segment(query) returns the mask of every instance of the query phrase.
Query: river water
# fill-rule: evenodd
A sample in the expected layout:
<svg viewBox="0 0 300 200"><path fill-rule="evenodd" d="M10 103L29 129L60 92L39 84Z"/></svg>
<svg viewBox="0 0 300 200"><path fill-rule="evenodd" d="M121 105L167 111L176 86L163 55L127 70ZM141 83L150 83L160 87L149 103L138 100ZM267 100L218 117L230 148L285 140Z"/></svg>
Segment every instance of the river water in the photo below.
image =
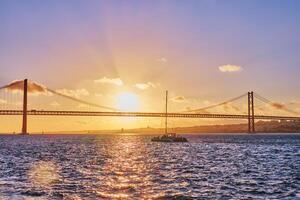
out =
<svg viewBox="0 0 300 200"><path fill-rule="evenodd" d="M150 136L119 135L115 136L75 135L38 135L34 136L0 136L0 199L109 199L300 199L300 135L251 135L187 136L191 143L152 143Z"/></svg>

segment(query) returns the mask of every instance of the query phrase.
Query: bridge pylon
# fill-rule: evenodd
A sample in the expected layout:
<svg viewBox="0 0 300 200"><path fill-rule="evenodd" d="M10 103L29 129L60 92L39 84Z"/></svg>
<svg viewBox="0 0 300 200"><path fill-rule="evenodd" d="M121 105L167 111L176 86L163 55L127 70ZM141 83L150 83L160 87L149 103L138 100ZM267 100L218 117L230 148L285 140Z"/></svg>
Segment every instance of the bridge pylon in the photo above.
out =
<svg viewBox="0 0 300 200"><path fill-rule="evenodd" d="M248 133L255 133L255 121L254 104L254 92L252 91L250 92L248 92Z"/></svg>
<svg viewBox="0 0 300 200"><path fill-rule="evenodd" d="M24 81L23 96L23 114L22 129L21 135L26 135L28 134L27 129L27 102L28 86L28 81L26 78Z"/></svg>

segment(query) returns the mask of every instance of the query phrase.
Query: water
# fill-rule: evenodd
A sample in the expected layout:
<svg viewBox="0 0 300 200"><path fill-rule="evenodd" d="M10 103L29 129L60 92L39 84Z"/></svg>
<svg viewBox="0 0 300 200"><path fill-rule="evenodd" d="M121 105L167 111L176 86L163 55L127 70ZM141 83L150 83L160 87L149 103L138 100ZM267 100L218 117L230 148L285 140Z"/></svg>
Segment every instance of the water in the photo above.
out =
<svg viewBox="0 0 300 200"><path fill-rule="evenodd" d="M230 136L188 136L190 143L185 144L151 143L149 136L115 136L42 135L38 136L0 136L0 199L154 199L300 199L300 135L252 135Z"/></svg>

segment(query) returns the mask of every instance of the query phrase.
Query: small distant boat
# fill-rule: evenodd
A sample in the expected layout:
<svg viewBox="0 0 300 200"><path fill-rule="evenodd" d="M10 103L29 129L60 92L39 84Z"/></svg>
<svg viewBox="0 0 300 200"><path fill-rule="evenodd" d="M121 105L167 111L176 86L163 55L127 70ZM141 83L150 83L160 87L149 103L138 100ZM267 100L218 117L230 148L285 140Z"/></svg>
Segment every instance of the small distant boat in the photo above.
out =
<svg viewBox="0 0 300 200"><path fill-rule="evenodd" d="M166 112L165 119L165 133L164 135L155 137L150 140L153 142L188 142L188 140L184 137L175 135L177 134L175 133L168 133L168 128L167 128L168 123L167 119L168 120L167 116L168 110L167 108L168 104L168 91L166 91L166 109L165 114Z"/></svg>

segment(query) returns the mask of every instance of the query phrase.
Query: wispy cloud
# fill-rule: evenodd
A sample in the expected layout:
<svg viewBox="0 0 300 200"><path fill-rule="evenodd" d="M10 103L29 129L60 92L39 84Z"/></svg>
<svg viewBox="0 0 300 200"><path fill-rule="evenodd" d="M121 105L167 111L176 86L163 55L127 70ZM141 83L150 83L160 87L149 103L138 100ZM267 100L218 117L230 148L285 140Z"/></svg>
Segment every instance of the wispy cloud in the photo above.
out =
<svg viewBox="0 0 300 200"><path fill-rule="evenodd" d="M28 87L27 89L28 93L35 94L40 94L42 93L47 94L48 92L46 88L46 87L41 84L32 81L28 81ZM4 87L8 90L13 91L23 91L24 89L24 81L22 80L17 80L12 82L6 86Z"/></svg>
<svg viewBox="0 0 300 200"><path fill-rule="evenodd" d="M271 105L272 106L278 109L284 109L287 107L285 105L277 102L272 102Z"/></svg>
<svg viewBox="0 0 300 200"><path fill-rule="evenodd" d="M88 96L89 94L89 93L86 89L82 88L84 89L69 90L71 89L60 89L55 91L64 95L73 97L78 98L82 96Z"/></svg>
<svg viewBox="0 0 300 200"><path fill-rule="evenodd" d="M96 83L111 84L118 86L122 86L124 84L122 80L119 78L111 78L103 77L103 78L95 80L93 81Z"/></svg>
<svg viewBox="0 0 300 200"><path fill-rule="evenodd" d="M293 100L288 103L291 105L295 105L300 104L300 101L297 100Z"/></svg>
<svg viewBox="0 0 300 200"><path fill-rule="evenodd" d="M227 64L229 65L225 65L219 66L219 71L224 72L230 72L228 73L233 72L237 72L242 70L242 67L241 66L233 65Z"/></svg>
<svg viewBox="0 0 300 200"><path fill-rule="evenodd" d="M183 96L177 96L171 99L173 102L181 103L186 101L186 98Z"/></svg>
<svg viewBox="0 0 300 200"><path fill-rule="evenodd" d="M158 58L157 61L163 63L167 63L169 61L164 57L160 57L162 58Z"/></svg>
<svg viewBox="0 0 300 200"><path fill-rule="evenodd" d="M146 82L148 83L137 83L133 86L141 90L145 90L151 88L156 88L156 85L155 84L151 82Z"/></svg>

